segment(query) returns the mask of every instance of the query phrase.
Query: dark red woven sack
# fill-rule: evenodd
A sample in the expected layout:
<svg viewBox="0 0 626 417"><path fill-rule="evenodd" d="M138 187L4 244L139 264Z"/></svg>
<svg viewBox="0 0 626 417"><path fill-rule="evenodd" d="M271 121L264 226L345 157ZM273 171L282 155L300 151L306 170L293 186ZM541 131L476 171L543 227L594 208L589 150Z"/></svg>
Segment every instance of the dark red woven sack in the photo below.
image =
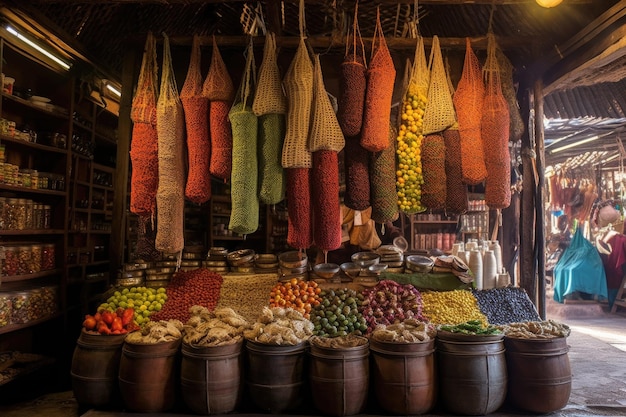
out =
<svg viewBox="0 0 626 417"><path fill-rule="evenodd" d="M312 221L310 175L311 168L286 168L287 181L286 194L288 213L288 228L287 243L292 247L298 249L308 249L312 243Z"/></svg>
<svg viewBox="0 0 626 417"><path fill-rule="evenodd" d="M348 207L355 210L366 210L370 205L370 188L369 163L370 153L360 145L358 137L346 138L344 155L346 191L344 197L344 204ZM394 179L394 187L395 185L395 177Z"/></svg>
<svg viewBox="0 0 626 417"><path fill-rule="evenodd" d="M341 211L339 197L339 180L338 157L337 152L328 150L321 150L313 153L312 178L312 199L314 219L314 242L317 247L324 251L331 251L337 249L341 246L342 231L341 228Z"/></svg>

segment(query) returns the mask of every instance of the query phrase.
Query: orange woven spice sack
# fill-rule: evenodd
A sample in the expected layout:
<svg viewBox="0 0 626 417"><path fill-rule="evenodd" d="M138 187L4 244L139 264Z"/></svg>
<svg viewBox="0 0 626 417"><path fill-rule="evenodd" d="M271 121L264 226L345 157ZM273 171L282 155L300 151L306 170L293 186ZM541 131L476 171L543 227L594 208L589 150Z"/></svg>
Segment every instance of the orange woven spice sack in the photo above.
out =
<svg viewBox="0 0 626 417"><path fill-rule="evenodd" d="M266 36L263 54L263 59L259 71L259 76L253 104L252 108L255 115L260 116L267 114L284 114L287 110L287 104L285 95L283 91L281 76L277 61L278 55L276 47L275 34L268 32Z"/></svg>
<svg viewBox="0 0 626 417"><path fill-rule="evenodd" d="M367 81L366 74L367 70L365 60L365 54L364 47L359 28L357 15L358 1L355 5L355 10L353 24L353 30L347 34L346 51L341 67L339 82L340 88L337 116L341 129L346 137L350 137L357 136L361 131L362 124Z"/></svg>
<svg viewBox="0 0 626 417"><path fill-rule="evenodd" d="M390 123L390 117L391 105L396 73L392 58L386 44L380 20L379 10L377 8L377 23L373 41L373 51L367 73L367 85L363 120L361 140L361 145L370 152L376 152L381 151L389 145L387 141Z"/></svg>
<svg viewBox="0 0 626 417"><path fill-rule="evenodd" d="M337 152L330 150L321 150L313 153L313 157L311 173L312 197L314 225L313 229L314 235L314 242L317 247L324 251L331 251L337 249L341 246L342 235L341 224L341 211L339 197L339 179L338 156Z"/></svg>
<svg viewBox="0 0 626 417"><path fill-rule="evenodd" d="M439 134L431 134L425 136L422 143L422 165L424 182L422 186L422 202L429 210L444 209L446 201L446 183L445 158L446 150L443 136Z"/></svg>
<svg viewBox="0 0 626 417"><path fill-rule="evenodd" d="M313 66L304 42L304 38L301 37L296 53L284 78L284 83L288 104L288 109L286 119L286 132L282 152L281 163L284 168L310 168L312 161L311 153L308 148L308 137L313 97Z"/></svg>
<svg viewBox="0 0 626 417"><path fill-rule="evenodd" d="M185 197L194 203L200 204L209 200L211 196L211 186L209 169L210 153L209 122L208 118L209 104L208 99L202 95L203 82L200 69L201 55L199 37L194 35L190 62L185 82L181 90L180 96L184 112L186 126L187 140L188 172L185 193Z"/></svg>
<svg viewBox="0 0 626 417"><path fill-rule="evenodd" d="M460 135L457 126L444 130L443 135L445 146L446 199L445 209L450 212L460 214L466 212L468 208L468 197L467 186L463 183L463 179L461 163L461 150Z"/></svg>
<svg viewBox="0 0 626 417"><path fill-rule="evenodd" d="M319 55L315 55L313 60L314 62L314 81L310 131L308 141L308 148L310 152L314 152L322 150L329 150L339 152L343 149L345 142L344 137L333 108L325 88Z"/></svg>
<svg viewBox="0 0 626 417"><path fill-rule="evenodd" d="M226 181L230 179L232 167L232 130L230 121L228 115L231 105L228 101L211 101L209 104L209 119L211 143L211 152L209 169L211 174L216 177Z"/></svg>
<svg viewBox="0 0 626 417"><path fill-rule="evenodd" d="M388 146L385 150L371 154L369 169L369 173L372 211L370 216L376 223L384 224L389 221L395 221L398 217L399 210L398 203L398 197L396 191L396 176L395 167L396 149L395 145L397 132L394 128L390 128L388 139Z"/></svg>
<svg viewBox="0 0 626 417"><path fill-rule="evenodd" d="M214 36L213 38L213 52L210 66L202 88L202 95L211 101L221 101L232 102L235 94L235 88L225 63L224 62Z"/></svg>
<svg viewBox="0 0 626 417"><path fill-rule="evenodd" d="M423 135L440 132L446 129L456 123L456 117L450 89L448 83L448 77L444 65L439 42L439 38L435 35L433 38L433 43L431 51L431 68L430 81L423 121Z"/></svg>
<svg viewBox="0 0 626 417"><path fill-rule="evenodd" d="M308 249L311 245L313 240L312 231L312 214L311 203L310 168L286 168L286 174L287 180L286 193L288 216L288 227L287 242L289 246L298 249Z"/></svg>
<svg viewBox="0 0 626 417"><path fill-rule="evenodd" d="M480 134L480 126L482 115L482 104L485 93L480 64L471 47L470 40L466 37L466 51L463 70L453 98L455 108L457 116L461 141L461 148L463 180L466 184L475 185L485 180L487 176L483 151L483 144Z"/></svg>
<svg viewBox="0 0 626 417"><path fill-rule="evenodd" d="M156 198L157 206L157 230L155 242L156 249L166 253L176 253L182 251L184 244L184 198L185 176L184 149L184 115L173 71L168 37L164 34L163 68L159 98L157 104L158 165L159 180Z"/></svg>
<svg viewBox="0 0 626 417"><path fill-rule="evenodd" d="M370 206L370 188L369 165L370 153L360 145L358 136L353 138L347 138L344 153L345 175L345 180L346 188L344 198L344 204L349 208L360 211L364 210Z"/></svg>
<svg viewBox="0 0 626 417"><path fill-rule="evenodd" d="M485 184L485 201L490 209L503 209L510 205L511 196L510 175L509 129L510 125L508 104L501 91L500 74L496 54L495 36L491 32L488 36L488 54L484 69L486 81L486 93L483 103L481 125L481 135L485 154L489 156L485 160L487 172L487 178Z"/></svg>
<svg viewBox="0 0 626 417"><path fill-rule="evenodd" d="M131 118L133 122L130 150L131 168L130 201L130 210L133 214L150 216L155 213L156 203L156 194L158 186L158 147L156 125L157 82L156 41L152 33L148 33L145 47L136 91L131 106Z"/></svg>

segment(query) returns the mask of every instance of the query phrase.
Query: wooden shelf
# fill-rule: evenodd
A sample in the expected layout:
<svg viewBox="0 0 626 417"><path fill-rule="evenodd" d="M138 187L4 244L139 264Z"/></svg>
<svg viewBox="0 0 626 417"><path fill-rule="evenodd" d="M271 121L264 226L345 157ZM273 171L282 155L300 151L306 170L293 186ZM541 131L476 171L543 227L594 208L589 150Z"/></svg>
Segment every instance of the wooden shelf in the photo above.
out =
<svg viewBox="0 0 626 417"><path fill-rule="evenodd" d="M26 230L0 230L0 236L4 235L7 236L17 236L40 235L61 235L65 233L65 231L61 229L30 229Z"/></svg>
<svg viewBox="0 0 626 417"><path fill-rule="evenodd" d="M62 154L66 155L69 152L65 149L56 147L32 142L28 142L23 140L17 139L8 135L0 134L0 142L7 142L11 143L28 148L41 151Z"/></svg>
<svg viewBox="0 0 626 417"><path fill-rule="evenodd" d="M2 92L2 97L10 101L12 101L26 107L37 111L57 118L69 120L69 113L67 110L63 111L53 110L35 104L32 101L23 99L14 95Z"/></svg>
<svg viewBox="0 0 626 417"><path fill-rule="evenodd" d="M22 193L35 194L48 195L65 196L67 191L50 190L46 189L35 189L23 187L16 186L12 186L7 184L0 184L0 190L12 191Z"/></svg>
<svg viewBox="0 0 626 417"><path fill-rule="evenodd" d="M58 275L63 271L60 269L52 269L50 270L46 270L31 274L19 275L7 276L3 276L0 278L3 283L23 281L31 280L49 276Z"/></svg>
<svg viewBox="0 0 626 417"><path fill-rule="evenodd" d="M56 314L40 319L21 324L10 324L6 326L0 327L0 334L8 333L13 331L27 328L32 327L45 322L52 320L61 316L61 313L56 313Z"/></svg>

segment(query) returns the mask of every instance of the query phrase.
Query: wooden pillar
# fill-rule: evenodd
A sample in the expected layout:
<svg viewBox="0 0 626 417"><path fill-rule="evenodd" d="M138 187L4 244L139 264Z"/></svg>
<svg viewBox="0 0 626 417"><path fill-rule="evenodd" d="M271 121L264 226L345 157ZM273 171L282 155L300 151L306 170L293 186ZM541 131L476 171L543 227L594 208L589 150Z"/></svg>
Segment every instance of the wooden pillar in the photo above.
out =
<svg viewBox="0 0 626 417"><path fill-rule="evenodd" d="M132 124L130 116L133 95L134 77L137 59L140 54L134 47L128 47L124 55L122 78L122 93L120 101L116 167L115 182L114 186L115 194L113 208L113 220L111 236L111 241L113 258L111 259L112 271L117 271L124 262L128 192L128 183L130 159L130 146L132 131Z"/></svg>
<svg viewBox="0 0 626 417"><path fill-rule="evenodd" d="M543 120L544 110L543 80L540 78L535 81L534 86L533 97L535 120L534 126L535 138L536 168L538 184L536 184L535 199L536 210L535 253L537 264L537 287L538 291L537 302L538 312L544 320L546 317L546 302L545 257L545 201L544 197L545 175L545 144Z"/></svg>

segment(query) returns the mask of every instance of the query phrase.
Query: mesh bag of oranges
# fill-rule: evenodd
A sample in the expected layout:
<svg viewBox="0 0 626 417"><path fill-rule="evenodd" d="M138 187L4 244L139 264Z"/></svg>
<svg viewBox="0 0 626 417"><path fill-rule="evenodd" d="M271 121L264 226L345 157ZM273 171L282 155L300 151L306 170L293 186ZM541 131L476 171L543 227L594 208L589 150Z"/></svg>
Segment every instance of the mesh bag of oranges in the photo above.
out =
<svg viewBox="0 0 626 417"><path fill-rule="evenodd" d="M427 100L429 80L429 72L425 57L423 37L419 37L417 43L413 65L409 77L407 88L403 98L398 131L396 152L397 158L396 185L399 209L408 214L418 213L426 210L421 201L421 189L423 182L421 155L421 149L423 137L423 118Z"/></svg>

